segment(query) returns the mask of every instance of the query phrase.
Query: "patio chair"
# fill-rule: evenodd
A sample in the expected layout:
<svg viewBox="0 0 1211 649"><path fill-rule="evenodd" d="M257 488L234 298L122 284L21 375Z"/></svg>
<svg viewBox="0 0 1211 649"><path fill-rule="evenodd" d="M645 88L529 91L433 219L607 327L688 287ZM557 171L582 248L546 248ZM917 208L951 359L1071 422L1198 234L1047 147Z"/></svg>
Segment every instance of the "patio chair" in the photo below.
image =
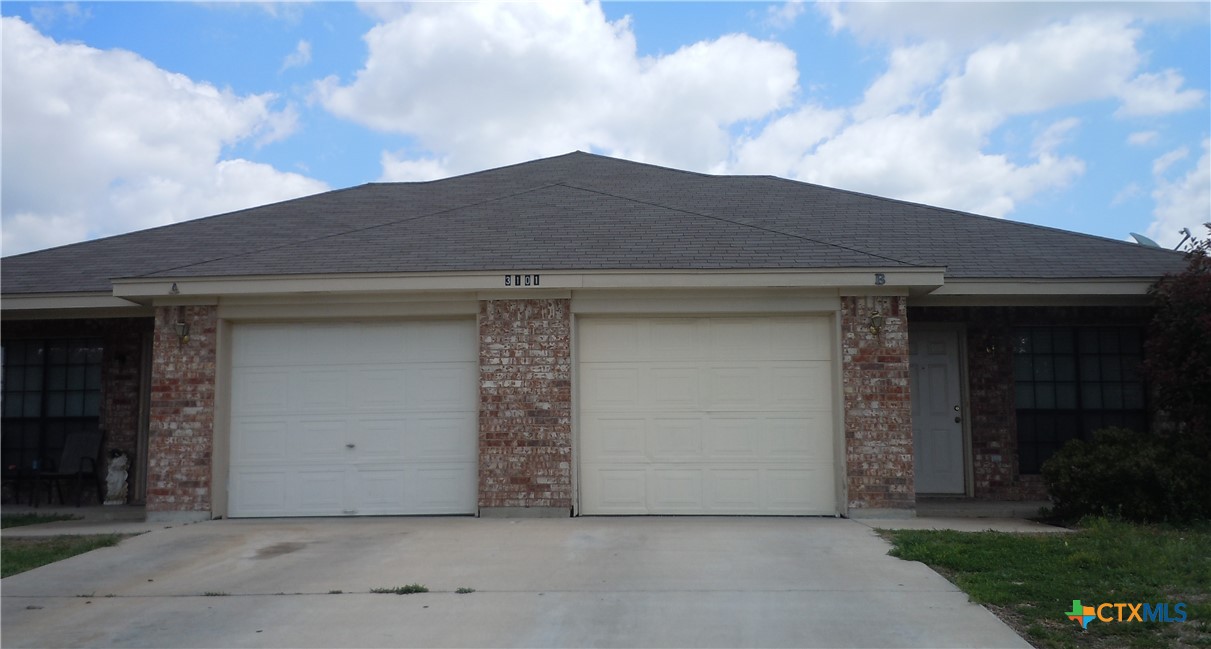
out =
<svg viewBox="0 0 1211 649"><path fill-rule="evenodd" d="M66 480L74 480L77 508L82 505L84 479L94 481L99 504L104 499L103 488L98 464L102 445L102 432L77 432L66 435L64 447L58 463L39 473L38 480L48 489L48 501L50 497L50 487L54 487L58 494L60 504L64 504L62 489L62 482Z"/></svg>

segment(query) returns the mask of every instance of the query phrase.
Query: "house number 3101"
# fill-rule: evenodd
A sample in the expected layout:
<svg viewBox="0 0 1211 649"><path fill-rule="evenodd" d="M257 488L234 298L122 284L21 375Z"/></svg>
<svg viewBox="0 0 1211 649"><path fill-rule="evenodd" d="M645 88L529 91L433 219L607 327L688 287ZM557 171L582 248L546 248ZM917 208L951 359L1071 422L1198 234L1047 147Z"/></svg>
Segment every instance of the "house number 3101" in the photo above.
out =
<svg viewBox="0 0 1211 649"><path fill-rule="evenodd" d="M504 286L509 287L529 287L533 286L536 287L540 285L540 274L506 274L504 277Z"/></svg>

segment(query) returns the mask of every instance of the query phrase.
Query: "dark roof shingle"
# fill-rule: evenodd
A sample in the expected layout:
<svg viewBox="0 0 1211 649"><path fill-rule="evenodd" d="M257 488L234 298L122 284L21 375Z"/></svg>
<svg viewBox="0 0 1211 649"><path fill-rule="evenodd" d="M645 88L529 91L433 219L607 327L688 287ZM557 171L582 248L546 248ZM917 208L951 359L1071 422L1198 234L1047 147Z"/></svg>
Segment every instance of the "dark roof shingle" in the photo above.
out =
<svg viewBox="0 0 1211 649"><path fill-rule="evenodd" d="M945 267L949 278L1025 279L1152 278L1181 268L1181 254L1055 229L1035 226L765 176L710 176L578 152L437 181L417 183L375 183L177 224L3 259L2 292L6 294L108 291L116 278L504 270L685 269L789 269Z"/></svg>

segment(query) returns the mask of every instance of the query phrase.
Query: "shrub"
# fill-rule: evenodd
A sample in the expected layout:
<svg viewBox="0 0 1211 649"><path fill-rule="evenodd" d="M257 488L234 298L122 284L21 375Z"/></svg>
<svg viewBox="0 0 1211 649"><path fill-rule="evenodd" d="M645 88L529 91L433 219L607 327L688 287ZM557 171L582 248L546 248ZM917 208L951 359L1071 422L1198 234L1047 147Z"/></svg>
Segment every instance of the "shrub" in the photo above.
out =
<svg viewBox="0 0 1211 649"><path fill-rule="evenodd" d="M1053 503L1052 515L1063 520L1074 521L1086 516L1106 516L1141 522L1183 522L1211 517L1211 501L1201 496L1211 492L1211 473L1198 455L1183 447L1180 439L1167 438L1120 428L1110 428L1094 432L1092 442L1073 440L1056 453L1042 466L1042 474Z"/></svg>

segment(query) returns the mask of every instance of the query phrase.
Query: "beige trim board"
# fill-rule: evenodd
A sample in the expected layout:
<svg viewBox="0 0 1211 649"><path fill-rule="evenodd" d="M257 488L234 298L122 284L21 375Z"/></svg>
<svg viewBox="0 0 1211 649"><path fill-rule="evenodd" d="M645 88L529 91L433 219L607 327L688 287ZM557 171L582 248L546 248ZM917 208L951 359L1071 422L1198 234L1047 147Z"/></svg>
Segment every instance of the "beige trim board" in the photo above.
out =
<svg viewBox="0 0 1211 649"><path fill-rule="evenodd" d="M660 315L693 315L800 313L833 313L840 309L840 300L835 294L798 290L663 290L616 290L606 291L573 291L571 307L574 315Z"/></svg>
<svg viewBox="0 0 1211 649"><path fill-rule="evenodd" d="M476 299L466 299L445 301L433 300L365 301L332 301L316 299L307 301L262 303L234 303L223 300L219 301L218 314L221 319L238 322L247 321L289 321L335 319L381 319L473 316L478 313L479 305Z"/></svg>
<svg viewBox="0 0 1211 649"><path fill-rule="evenodd" d="M994 280L952 279L942 286L932 292L930 296L1021 296L1025 295L1100 296L1145 295L1158 278L1103 279L1099 278L1051 280L1045 279Z"/></svg>
<svg viewBox="0 0 1211 649"><path fill-rule="evenodd" d="M150 298L204 296L274 295L306 293L363 294L427 291L473 291L521 297L554 289L560 290L626 288L855 288L880 286L880 290L891 290L897 287L932 290L944 284L943 268L871 268L863 269L779 270L712 270L690 271L658 270L580 271L490 271L466 273L436 273L172 278L155 279L141 278L114 280L114 295L142 301ZM513 287L505 285L505 278L519 275L540 275L542 281L536 286ZM171 292L175 283L178 293Z"/></svg>
<svg viewBox="0 0 1211 649"><path fill-rule="evenodd" d="M0 296L0 314L5 319L112 318L150 316L154 314L153 310L143 305L105 293L64 293L62 294L25 294Z"/></svg>

